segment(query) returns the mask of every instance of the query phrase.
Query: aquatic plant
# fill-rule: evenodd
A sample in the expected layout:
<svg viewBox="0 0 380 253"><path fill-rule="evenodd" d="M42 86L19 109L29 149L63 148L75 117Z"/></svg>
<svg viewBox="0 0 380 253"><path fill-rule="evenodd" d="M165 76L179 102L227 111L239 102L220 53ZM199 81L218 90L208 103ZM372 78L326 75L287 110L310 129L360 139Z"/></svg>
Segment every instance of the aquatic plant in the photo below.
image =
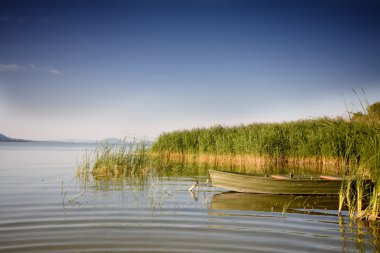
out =
<svg viewBox="0 0 380 253"><path fill-rule="evenodd" d="M371 137L380 131L380 125L378 124L338 117L339 118L324 118L278 123L256 123L229 127L225 126L217 126L209 128L197 128L190 130L182 130L162 134L152 146L151 151L169 159L201 161L223 165L240 165L248 167L272 166L283 167L287 166L314 165L322 169L331 169L334 174L341 174L343 170L343 165L356 164L362 155L359 147ZM349 141L346 136L357 136Z"/></svg>
<svg viewBox="0 0 380 253"><path fill-rule="evenodd" d="M370 105L367 100L360 102L363 112L355 112L349 111L349 117L324 118L278 123L258 123L228 127L219 125L209 128L197 128L190 130L182 130L169 133L163 133L152 146L151 152L168 160L175 160L185 162L203 162L214 166L227 165L234 165L241 171L248 172L253 167L255 172L258 167L276 167L284 168L288 166L316 165L319 170L331 174L350 175L353 179L344 181L339 194L340 198L340 210L346 206L352 218L374 220L379 219L380 209L380 102Z"/></svg>
<svg viewBox="0 0 380 253"><path fill-rule="evenodd" d="M283 218L287 217L286 216L287 211L292 201L291 199L290 201L284 204L282 209L281 216Z"/></svg>
<svg viewBox="0 0 380 253"><path fill-rule="evenodd" d="M143 178L147 176L150 170L150 159L147 153L148 145L147 141L124 141L116 144L109 144L107 143L99 145L94 152L93 158L88 155L87 154L82 163L78 166L77 175L82 176L90 174L97 178Z"/></svg>
<svg viewBox="0 0 380 253"><path fill-rule="evenodd" d="M78 177L85 179L87 179L89 174L90 174L90 166L91 160L90 162L90 157L87 151L86 152L84 156L83 156L81 161L79 165L77 167L77 173L76 173Z"/></svg>
<svg viewBox="0 0 380 253"><path fill-rule="evenodd" d="M351 218L355 219L380 220L380 133L372 137L361 147L363 155L360 162L354 167L350 168L346 167L346 174L354 175L355 179L346 182L342 187L340 194L340 207L346 204L348 208Z"/></svg>
<svg viewBox="0 0 380 253"><path fill-rule="evenodd" d="M355 148L358 152L357 162L353 166L349 166L348 159L345 160L346 166L344 166L345 174L354 176L353 180L347 181L343 183L340 193L340 209L344 204L348 206L349 213L351 218L361 220L359 219L376 220L380 219L380 132L378 128L380 125L380 102L369 106L367 102L367 107L360 114L356 113L352 119L357 123L363 124L377 130L373 135L367 137L365 141L358 143L356 140L361 137L359 132L346 136L346 142L350 148ZM349 150L345 152L345 156L349 156Z"/></svg>

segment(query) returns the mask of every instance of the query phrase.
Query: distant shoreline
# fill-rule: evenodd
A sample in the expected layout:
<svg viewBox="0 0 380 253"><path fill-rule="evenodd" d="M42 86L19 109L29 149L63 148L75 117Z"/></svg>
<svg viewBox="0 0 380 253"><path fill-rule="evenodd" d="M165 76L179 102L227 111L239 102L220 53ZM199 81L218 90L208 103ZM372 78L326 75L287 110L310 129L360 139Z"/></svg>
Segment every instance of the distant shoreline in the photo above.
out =
<svg viewBox="0 0 380 253"><path fill-rule="evenodd" d="M0 142L30 142L33 140L18 139L9 137L2 134L0 134Z"/></svg>
<svg viewBox="0 0 380 253"><path fill-rule="evenodd" d="M0 142L34 142L39 143L43 142L52 143L66 143L85 144L100 144L104 143L111 144L116 144L124 142L124 140L116 138L108 138L101 140L77 140L73 139L61 140L34 140L20 139L9 137L0 133Z"/></svg>
<svg viewBox="0 0 380 253"><path fill-rule="evenodd" d="M29 140L19 140L15 139L17 140L0 140L0 142L35 142L37 141Z"/></svg>

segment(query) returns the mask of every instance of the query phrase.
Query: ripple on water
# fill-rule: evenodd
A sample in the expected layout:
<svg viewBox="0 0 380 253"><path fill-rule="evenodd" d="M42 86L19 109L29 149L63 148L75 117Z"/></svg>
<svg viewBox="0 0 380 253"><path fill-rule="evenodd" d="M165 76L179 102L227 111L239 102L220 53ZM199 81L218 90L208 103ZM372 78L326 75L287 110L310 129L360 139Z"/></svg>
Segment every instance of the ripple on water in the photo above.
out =
<svg viewBox="0 0 380 253"><path fill-rule="evenodd" d="M256 196L249 203L245 195L245 206L237 206L233 197L228 205L222 201L218 208L212 208L213 196L220 193L220 189L200 186L200 192L194 196L185 190L193 183L194 178L165 178L145 188L137 189L126 184L118 186L118 190L97 187L89 188L84 193L82 183L72 179L74 175L78 148L72 150L66 147L62 150L56 148L49 152L49 160L45 161L47 148L35 150L31 153L25 148L14 153L10 150L3 154L0 166L0 252L199 252L341 252L374 252L378 249L371 234L366 227L360 228L337 216L335 210L309 209L314 215L307 215L308 211L298 210L291 206L284 217L280 210L263 209L262 205L258 208ZM67 161L70 157L75 159L69 166ZM26 162L31 155L33 163ZM21 163L17 163L19 157L23 157ZM200 178L202 182L206 179Z"/></svg>
<svg viewBox="0 0 380 253"><path fill-rule="evenodd" d="M355 249L355 240L348 240L342 243L342 234L337 217L325 216L310 219L308 215L298 214L290 214L285 219L277 213L258 212L252 215L212 215L212 210L196 208L161 208L154 210L150 208L139 208L114 205L108 206L100 205L84 206L61 206L54 202L41 205L15 205L17 212L12 212L12 205L8 205L2 211L0 222L0 250L4 252L253 252L341 252L343 247Z"/></svg>

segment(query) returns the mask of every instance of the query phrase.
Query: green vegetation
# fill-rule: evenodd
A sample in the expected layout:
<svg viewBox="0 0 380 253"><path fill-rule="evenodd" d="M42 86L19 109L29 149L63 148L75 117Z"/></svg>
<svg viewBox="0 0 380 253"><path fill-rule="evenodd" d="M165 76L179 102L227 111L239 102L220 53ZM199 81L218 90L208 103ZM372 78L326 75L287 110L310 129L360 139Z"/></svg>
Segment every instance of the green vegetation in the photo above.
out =
<svg viewBox="0 0 380 253"><path fill-rule="evenodd" d="M322 167L329 165L334 168L330 172L334 174L354 175L355 179L343 182L340 194L340 209L347 205L351 218L358 219L378 220L380 213L380 101L366 107L361 113L350 113L350 118L325 118L278 123L259 123L229 127L217 126L209 128L198 128L190 130L183 130L162 134L150 149L154 154L183 161L190 157L194 160L205 161L205 156L211 157L211 161L216 164L224 159L242 164L248 160L257 160L256 165L261 163L276 165L281 167L303 163L313 164Z"/></svg>
<svg viewBox="0 0 380 253"><path fill-rule="evenodd" d="M343 164L353 164L358 163L365 153L362 147L368 140L380 132L380 124L372 122L346 120L342 118L331 119L326 118L311 120L303 120L292 122L262 124L260 123L230 127L217 126L210 128L199 128L191 130L185 130L162 134L152 147L152 151L161 154L177 154L177 156L200 155L210 155L218 157L244 156L247 160L248 158L269 160L282 167L288 163L296 164L305 161L322 166L332 164L336 168L342 168Z"/></svg>
<svg viewBox="0 0 380 253"><path fill-rule="evenodd" d="M148 187L150 188L157 183L158 177L175 176L206 176L210 167L198 164L190 164L179 162L162 160L149 154L149 143L145 141L139 141L133 140L131 141L126 141L114 144L100 144L94 152L86 153L77 167L77 177L82 182L83 188L81 194L75 196L70 200L75 201L75 198L80 196L85 193L88 188L94 188L104 190L124 190L127 185L136 189Z"/></svg>
<svg viewBox="0 0 380 253"><path fill-rule="evenodd" d="M305 163L309 165L313 164L322 167L330 166L334 169L328 172L332 174L354 175L355 179L343 182L340 194L340 209L347 206L351 217L358 219L364 219L375 220L379 219L380 207L380 103L376 103L367 107L364 113L353 113L348 120L341 117L335 118L325 118L278 123L258 123L228 127L219 126L178 131L162 134L149 150L145 142L127 142L113 146L107 145L102 146L95 151L93 160L87 155L78 169L78 175L85 178L92 174L95 178L118 179L133 178L139 180L146 179L148 175L163 175L204 173L209 168L215 168L227 160L238 169L244 164L253 165L261 164L280 167ZM194 162L204 163L207 166L194 166ZM184 166L185 162L193 162L191 166Z"/></svg>
<svg viewBox="0 0 380 253"><path fill-rule="evenodd" d="M368 106L364 111L366 111L365 113L361 112L358 112L352 113L352 120L355 121L364 121L362 120L368 121L379 122L380 120L380 102L378 102Z"/></svg>
<svg viewBox="0 0 380 253"><path fill-rule="evenodd" d="M346 142L349 149L346 150L345 156L349 156L351 149L356 149L360 151L360 161L353 166L345 166L344 174L355 175L355 179L343 183L340 193L340 209L345 203L347 206L351 217L355 219L360 219L375 220L380 219L380 131L377 130L380 125L380 101L367 107L364 113L360 113L359 117L357 113L352 117L352 121L359 123L364 122L377 131L372 135L368 136L365 141L356 146L356 139L360 138L360 134L355 132L355 135L348 136Z"/></svg>
<svg viewBox="0 0 380 253"><path fill-rule="evenodd" d="M104 144L100 146L95 150L93 159L88 155L86 155L77 170L77 176L86 177L90 174L97 178L133 178L142 179L147 176L150 170L150 159L147 153L147 143L143 141L133 141L131 142L123 142L119 144L110 145L108 144Z"/></svg>

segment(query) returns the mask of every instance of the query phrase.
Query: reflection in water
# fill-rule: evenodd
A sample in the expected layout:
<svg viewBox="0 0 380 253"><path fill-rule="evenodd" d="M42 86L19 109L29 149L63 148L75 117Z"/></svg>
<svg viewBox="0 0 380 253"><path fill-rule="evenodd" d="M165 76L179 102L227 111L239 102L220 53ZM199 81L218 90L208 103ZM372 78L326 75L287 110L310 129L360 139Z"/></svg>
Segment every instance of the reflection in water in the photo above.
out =
<svg viewBox="0 0 380 253"><path fill-rule="evenodd" d="M339 197L335 195L327 196L310 195L306 196L298 195L283 195L261 194L240 193L230 192L221 193L213 195L211 205L211 210L231 210L248 211L271 212L282 212L286 211L288 213L305 213L309 214L324 213L328 210L337 210L338 206Z"/></svg>
<svg viewBox="0 0 380 253"><path fill-rule="evenodd" d="M199 196L199 192L197 191L189 191L191 195L192 198L196 201L198 201Z"/></svg>
<svg viewBox="0 0 380 253"><path fill-rule="evenodd" d="M380 234L380 223L372 221L365 221L359 220L354 222L354 221L347 219L343 216L339 216L339 223L341 235L342 245L342 252L348 252L352 250L347 242L349 240L355 241L355 245L358 252L380 252L380 246L379 242ZM374 248L368 245L368 235L371 235Z"/></svg>
<svg viewBox="0 0 380 253"><path fill-rule="evenodd" d="M183 216L184 220L175 218L179 222L185 222L177 225L184 226L187 230L189 224L203 228L208 227L216 235L225 230L231 230L229 235L232 239L238 230L250 231L253 237L258 236L258 240L261 240L257 233L265 232L269 240L276 238L277 233L288 233L288 241L279 242L283 252L297 252L296 248L302 252L307 251L319 251L330 252L349 251L354 248L360 252L377 249L378 243L374 233L362 224L353 224L346 218L337 215L339 200L338 196L314 196L253 194L230 192L219 192L208 184L208 176L198 176L204 174L202 169L192 173L189 167L183 167L182 163L172 174L168 170L160 173L152 173L142 181L135 178L113 179L103 179L87 177L80 182L80 192L70 199L85 198L74 204L80 205L90 202L85 199L96 192L111 193L126 193L135 200L134 204L128 203L128 208L137 208L141 212L146 212L155 217L170 215L174 217L178 215ZM312 234L313 241L317 241L317 246L310 246L311 242L307 241L297 246L288 246L289 242L296 245L294 236L298 238L299 234ZM194 222L194 210L207 210L206 215L215 219L210 223L203 220ZM323 237L330 239L339 238L340 246L324 246ZM198 238L192 233L189 237L200 242L204 242L204 238ZM180 170L191 177L178 177ZM284 214L307 215L303 218L289 216ZM244 245L251 251L253 244ZM277 218L285 219L287 223L280 222ZM190 213L183 213L184 210L191 210ZM260 247L257 240L254 247ZM314 221L311 216L319 216ZM270 252L275 251L274 247L270 248ZM209 248L217 245L208 245ZM374 244L369 244L370 240Z"/></svg>
<svg viewBox="0 0 380 253"><path fill-rule="evenodd" d="M199 253L248 252L373 252L379 251L379 226L375 223L354 223L349 221L346 216L338 217L334 198L318 199L293 196L245 195L234 193L224 193L219 189L206 185L207 174L191 173L190 168L175 170L179 173L184 172L184 176L174 175L151 175L142 183L130 179L108 180L75 178L76 158L82 156L84 148L73 147L41 146L34 148L32 144L13 144L12 149L0 144L0 252L157 252L195 252ZM192 193L187 190L197 179L199 182L198 191ZM287 215L283 216L284 206Z"/></svg>

